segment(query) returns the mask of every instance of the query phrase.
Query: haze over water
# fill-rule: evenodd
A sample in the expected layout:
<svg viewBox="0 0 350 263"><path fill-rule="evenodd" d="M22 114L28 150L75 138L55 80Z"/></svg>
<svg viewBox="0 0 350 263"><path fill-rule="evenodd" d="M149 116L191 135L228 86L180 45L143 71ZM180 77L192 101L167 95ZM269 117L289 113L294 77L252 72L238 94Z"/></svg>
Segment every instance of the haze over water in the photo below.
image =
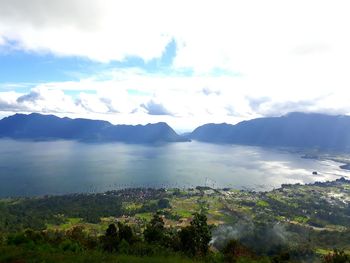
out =
<svg viewBox="0 0 350 263"><path fill-rule="evenodd" d="M200 185L207 185L213 187L230 187L240 189L246 188L260 190L266 190L278 187L284 183L306 183L330 180L349 175L350 173L339 168L339 164L332 161L323 161L300 158L300 154L292 153L276 149L247 146L210 144L197 142L163 144L155 146L118 143L89 144L70 141L54 141L38 142L9 140L1 139L0 144L0 197L13 196L26 196L83 192L101 192L109 190L130 187L192 187ZM318 175L313 175L312 171L317 171Z"/></svg>

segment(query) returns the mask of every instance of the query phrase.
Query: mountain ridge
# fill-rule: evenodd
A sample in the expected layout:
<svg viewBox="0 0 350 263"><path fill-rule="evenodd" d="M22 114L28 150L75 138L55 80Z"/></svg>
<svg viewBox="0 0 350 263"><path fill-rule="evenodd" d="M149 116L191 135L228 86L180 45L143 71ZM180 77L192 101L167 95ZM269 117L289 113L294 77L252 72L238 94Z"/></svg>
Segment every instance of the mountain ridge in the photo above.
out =
<svg viewBox="0 0 350 263"><path fill-rule="evenodd" d="M25 114L18 113L0 120L0 137L5 137L17 139L33 139L37 140L56 139L66 139L96 142L118 141L132 143L182 142L192 140L214 143L228 143L245 145L295 147L300 148L311 148L345 150L350 150L350 116L342 115L329 115L317 113L310 113L294 112L278 117L266 117L243 121L236 124L220 123L221 124L208 123L198 127L192 132L183 136L177 134L166 122L151 123L144 125L128 125L124 124L114 125L107 121L86 119L82 118L73 119L66 117L61 118L54 115L45 115L37 113Z"/></svg>
<svg viewBox="0 0 350 263"><path fill-rule="evenodd" d="M54 115L45 115L37 113L25 114L21 114L17 114L4 118L0 120L0 137L5 137L17 139L34 139L38 140L55 139L66 139L86 141L118 141L132 143L146 143L169 142L179 142L186 140L177 134L169 125L164 122L142 125L114 125L109 122L100 120L95 120L80 118L74 119L66 117L61 118Z"/></svg>
<svg viewBox="0 0 350 263"><path fill-rule="evenodd" d="M259 118L240 122L234 125L225 123L221 124L206 124L196 128L188 137L195 140L216 143L228 143L248 145L273 146L301 147L306 148L335 149L345 150L350 149L350 117L345 115L329 115L317 113L308 113L295 112L279 117L273 117Z"/></svg>

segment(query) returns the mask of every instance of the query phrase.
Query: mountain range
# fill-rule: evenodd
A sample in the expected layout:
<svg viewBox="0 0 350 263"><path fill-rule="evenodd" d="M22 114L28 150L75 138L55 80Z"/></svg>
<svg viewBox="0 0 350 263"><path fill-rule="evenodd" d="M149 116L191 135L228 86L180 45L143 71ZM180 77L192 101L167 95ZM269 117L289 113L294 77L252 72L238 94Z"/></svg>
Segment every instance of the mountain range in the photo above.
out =
<svg viewBox="0 0 350 263"><path fill-rule="evenodd" d="M191 133L181 136L176 133L169 125L163 122L144 125L114 125L106 121L83 119L60 118L53 115L44 115L33 113L28 115L24 114L16 114L0 120L0 137L41 140L45 139L66 139L86 141L118 141L132 143L178 142L192 140L214 143L223 143L268 146L278 146L346 150L350 149L350 117L343 115L329 115L314 113L292 113L279 117L259 118L241 122L235 125L225 123L219 124L206 124L197 128Z"/></svg>
<svg viewBox="0 0 350 263"><path fill-rule="evenodd" d="M140 125L113 125L106 121L83 119L60 118L53 115L44 115L33 113L28 115L22 114L17 114L4 118L0 122L0 137L5 137L17 139L33 139L37 140L58 139L65 139L85 141L119 141L131 143L145 143L168 142L175 142L184 141L185 139L177 134L170 126L163 122L154 124Z"/></svg>
<svg viewBox="0 0 350 263"><path fill-rule="evenodd" d="M197 128L190 134L189 138L201 141L216 143L227 143L249 145L272 146L300 147L305 148L318 148L323 149L346 150L350 148L350 117L342 115L337 116L313 113L291 113L280 117L276 117L260 118L241 122L235 125L228 124L224 123L220 124L206 124Z"/></svg>

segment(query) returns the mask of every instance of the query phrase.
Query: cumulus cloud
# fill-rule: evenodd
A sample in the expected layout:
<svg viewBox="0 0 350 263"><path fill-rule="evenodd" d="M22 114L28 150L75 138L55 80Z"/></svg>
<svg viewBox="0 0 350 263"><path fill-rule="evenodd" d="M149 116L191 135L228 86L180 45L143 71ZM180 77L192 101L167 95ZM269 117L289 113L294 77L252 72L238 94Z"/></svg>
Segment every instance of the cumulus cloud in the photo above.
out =
<svg viewBox="0 0 350 263"><path fill-rule="evenodd" d="M117 108L114 104L113 100L109 98L103 98L105 97L100 98L100 100L103 104L104 103L108 110L108 112L113 113L119 113L120 111L119 112Z"/></svg>
<svg viewBox="0 0 350 263"><path fill-rule="evenodd" d="M92 112L105 113L109 112L110 108L111 107L107 107L111 104L109 102L100 98L95 95L91 94L81 93L79 97L76 100L76 105L81 107L88 112Z"/></svg>
<svg viewBox="0 0 350 263"><path fill-rule="evenodd" d="M202 89L203 94L208 95L206 96L211 95L220 95L221 91L220 93L220 90L216 89L217 90L213 90L207 87L206 87Z"/></svg>
<svg viewBox="0 0 350 263"><path fill-rule="evenodd" d="M88 0L83 1L79 0L70 1L68 0L53 1L37 0L26 1L20 0L4 0L0 2L0 15L3 21L7 21L9 23L21 23L31 25L36 28L44 28L50 26L59 26L63 24L68 24L83 29L90 29L90 27L95 28L96 21L93 19L99 16L99 8L96 1Z"/></svg>
<svg viewBox="0 0 350 263"><path fill-rule="evenodd" d="M29 93L21 96L17 98L17 102L20 103L30 102L34 103L38 100L40 100L44 99L44 98L41 93L40 90L36 89L37 90L33 90Z"/></svg>
<svg viewBox="0 0 350 263"><path fill-rule="evenodd" d="M96 72L89 77L77 80L36 84L34 89L25 92L21 89L14 89L21 83L13 83L13 92L7 87L0 94L0 111L28 111L95 115L116 122L133 123L167 121L176 128L190 129L207 122L224 122L235 123L244 119L265 116L278 116L293 111L304 111L343 114L349 114L350 88L349 68L350 64L350 38L347 33L350 17L347 12L350 5L347 0L332 2L324 0L303 1L255 0L242 1L220 0L216 1L154 0L147 1L51 0L0 0L0 52L21 50L33 54L51 53L57 56L78 56L101 62L119 61L122 65L129 57L135 57L145 63L155 58L163 58L164 52L169 43L176 46L176 51L167 63L167 71L163 71L162 65L154 65L153 72L135 68L119 68Z"/></svg>
<svg viewBox="0 0 350 263"><path fill-rule="evenodd" d="M25 94L19 94L13 93L13 97L17 97L16 99L9 102L12 108L16 109L16 111L39 112L55 113L59 113L66 112L64 113L80 112L79 108L75 104L73 100L70 96L65 95L63 91L59 90L53 90L41 88L33 88L29 93ZM2 108L1 111L7 110L6 108ZM0 93L0 97L2 97L4 93Z"/></svg>
<svg viewBox="0 0 350 263"><path fill-rule="evenodd" d="M146 110L148 114L153 115L174 115L168 111L165 106L160 103L155 102L154 100L150 100L150 101L144 104L140 104L142 105L140 106Z"/></svg>
<svg viewBox="0 0 350 263"><path fill-rule="evenodd" d="M235 123L244 120L264 116L278 116L295 111L301 111L337 114L350 114L349 100L350 96L348 91L341 88L334 88L330 94L326 88L323 92L310 90L302 93L299 89L293 89L287 92L283 90L266 89L262 92L249 86L240 78L235 77L195 76L177 76L149 73L138 70L124 70L120 73L110 72L110 79L101 81L98 76L76 81L44 83L39 85L27 92L0 92L0 112L7 111L9 115L14 112L39 112L90 117L105 119L114 123L126 123L133 124L166 121L176 129L183 130L190 130L207 122L222 123L220 122Z"/></svg>
<svg viewBox="0 0 350 263"><path fill-rule="evenodd" d="M37 112L66 113L72 113L76 114L83 113L119 113L118 106L113 99L102 96L98 96L95 94L90 94L85 92L81 92L74 98L66 94L61 89L46 88L41 86L34 88L27 93L7 92L0 92L0 111L21 112Z"/></svg>
<svg viewBox="0 0 350 263"><path fill-rule="evenodd" d="M330 47L330 46L323 44L304 44L306 45L296 46L292 52L298 55L310 55L320 53L329 52L331 48Z"/></svg>
<svg viewBox="0 0 350 263"><path fill-rule="evenodd" d="M266 116L273 116L284 115L291 112L304 112L317 111L317 107L317 106L321 108L318 109L319 111L323 108L318 105L317 97L316 99L310 100L289 101L279 102L271 102L267 103L267 102L260 104L256 109L261 115Z"/></svg>
<svg viewBox="0 0 350 263"><path fill-rule="evenodd" d="M0 111L3 111L16 112L22 109L20 108L17 102L18 96L19 95L15 92L1 92L0 95Z"/></svg>
<svg viewBox="0 0 350 263"><path fill-rule="evenodd" d="M247 99L249 103L249 105L253 111L259 111L260 107L265 103L270 101L271 99L267 97L247 97Z"/></svg>
<svg viewBox="0 0 350 263"><path fill-rule="evenodd" d="M265 97L257 98L247 98L250 106L253 111L262 116L279 116L284 115L291 112L312 112L330 114L339 114L346 115L350 113L350 106L346 102L350 97L348 91L339 91L335 94L329 94L321 96L315 93L315 96L310 97L306 98L301 94L299 98L290 100L286 99L274 99Z"/></svg>
<svg viewBox="0 0 350 263"><path fill-rule="evenodd" d="M0 37L15 44L17 49L38 52L49 52L61 56L80 56L99 61L105 62L113 60L122 60L128 56L138 56L146 60L161 56L164 49L171 40L171 36L160 28L161 23L157 18L157 13L150 4L139 1L129 1L124 3L110 0L101 1L95 0L75 0L71 1L65 0L54 0L50 1L40 0L29 1L13 0L2 0L0 4Z"/></svg>
<svg viewBox="0 0 350 263"><path fill-rule="evenodd" d="M230 105L228 105L224 108L227 110L227 115L230 116L239 117L243 117L241 113L237 110L236 110L234 106Z"/></svg>
<svg viewBox="0 0 350 263"><path fill-rule="evenodd" d="M349 17L347 12L349 5L348 1L342 0L332 3L328 1L313 0L306 2L301 0L282 2L277 0L257 1L231 1L227 0L209 1L187 1L153 0L145 2L136 0L126 1L100 0L53 0L49 1L41 0L24 1L20 0L1 0L0 5L0 38L18 42L18 48L33 51L46 51L61 55L77 55L100 61L121 60L128 56L135 56L148 60L161 56L167 44L173 40L177 43L177 55L174 61L175 68L192 68L198 71L209 71L218 68L252 74L260 71L277 70L282 66L293 69L294 54L317 53L321 55L340 58L340 55L349 57L349 38L344 32L348 32Z"/></svg>

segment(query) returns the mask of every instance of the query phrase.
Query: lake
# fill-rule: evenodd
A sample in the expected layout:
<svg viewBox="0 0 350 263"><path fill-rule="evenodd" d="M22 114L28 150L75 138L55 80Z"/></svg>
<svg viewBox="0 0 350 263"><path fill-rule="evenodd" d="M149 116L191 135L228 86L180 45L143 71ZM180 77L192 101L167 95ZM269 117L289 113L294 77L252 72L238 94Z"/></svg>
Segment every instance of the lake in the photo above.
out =
<svg viewBox="0 0 350 263"><path fill-rule="evenodd" d="M350 172L339 168L339 163L300 158L301 154L292 153L282 150L248 146L211 144L197 142L173 143L155 146L118 143L83 143L72 141L53 141L37 142L0 139L0 197L15 196L28 196L50 194L58 194L80 192L98 192L129 187L193 187L199 185L205 185L213 187L230 187L240 189L268 190L279 186L284 183L308 183L318 181L332 180L344 176L349 176ZM312 171L317 171L318 175L313 175Z"/></svg>

